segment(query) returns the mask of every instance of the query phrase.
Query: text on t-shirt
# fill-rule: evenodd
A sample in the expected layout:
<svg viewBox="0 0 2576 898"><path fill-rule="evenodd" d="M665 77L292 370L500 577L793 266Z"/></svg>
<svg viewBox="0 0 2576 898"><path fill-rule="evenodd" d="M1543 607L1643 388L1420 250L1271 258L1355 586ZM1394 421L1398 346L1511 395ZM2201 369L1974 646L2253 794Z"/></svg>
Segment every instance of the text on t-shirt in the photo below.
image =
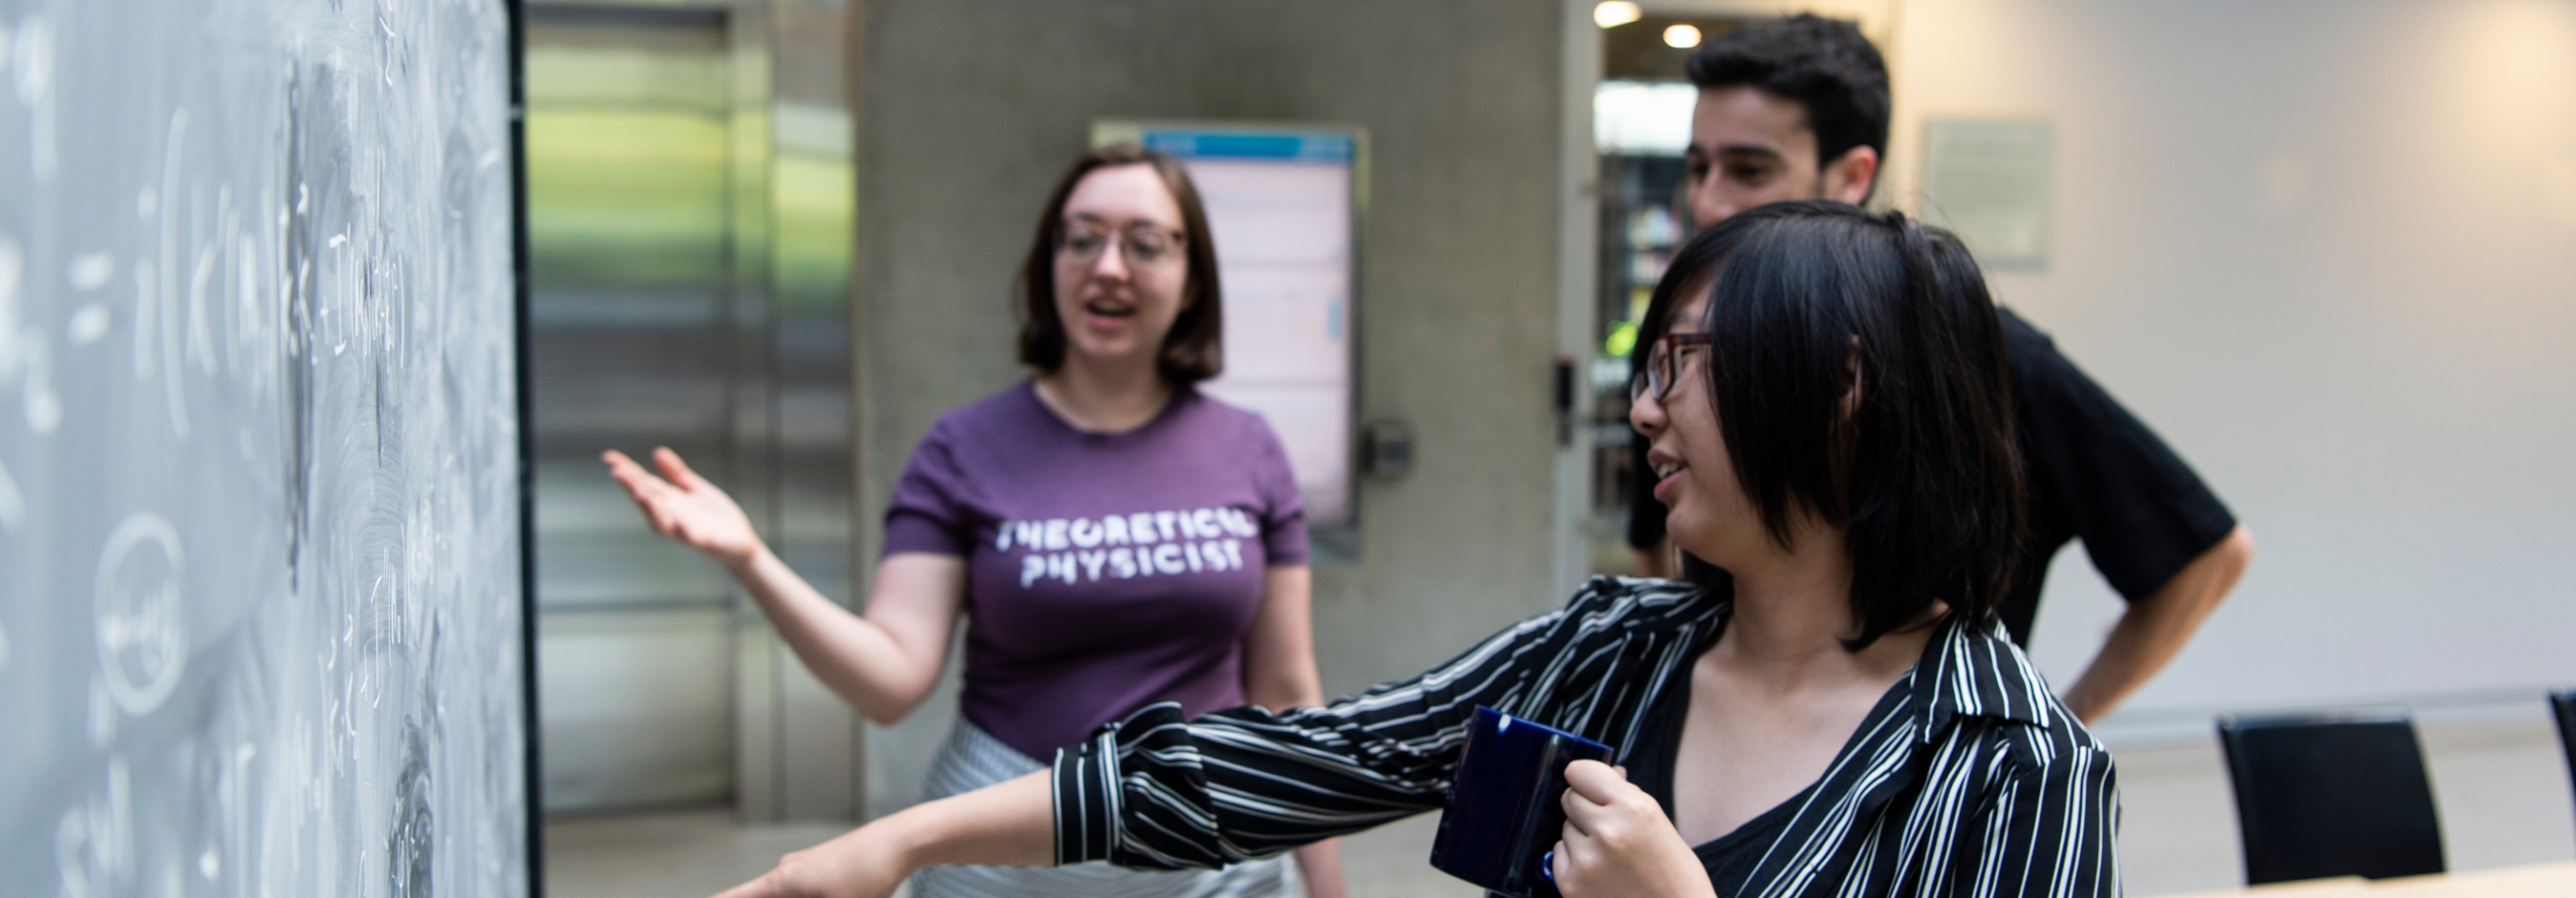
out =
<svg viewBox="0 0 2576 898"><path fill-rule="evenodd" d="M1260 524L1248 514L1236 508L1203 508L1129 513L1087 518L1006 521L997 526L996 550L1008 552L1016 546L1023 552L1020 583L1025 590L1042 578L1055 578L1067 584L1101 580L1104 575L1121 579L1192 572L1237 570L1245 566L1240 541L1260 536Z"/></svg>

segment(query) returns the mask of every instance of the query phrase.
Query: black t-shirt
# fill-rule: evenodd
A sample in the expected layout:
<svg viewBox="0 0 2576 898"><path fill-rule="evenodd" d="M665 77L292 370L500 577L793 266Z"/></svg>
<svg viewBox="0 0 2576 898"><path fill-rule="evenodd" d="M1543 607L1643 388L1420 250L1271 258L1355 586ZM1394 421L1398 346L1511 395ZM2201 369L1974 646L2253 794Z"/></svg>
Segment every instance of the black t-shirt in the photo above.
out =
<svg viewBox="0 0 2576 898"><path fill-rule="evenodd" d="M1630 756L1624 761L1629 780L1657 800L1669 820L1675 818L1673 784L1683 726L1690 702L1690 671L1677 673L1674 683L1648 708ZM1799 809L1807 803L1818 786L1813 784L1727 833L1692 847L1719 896L1741 895L1763 858L1787 832ZM1909 694L1891 686L1867 719L1876 719L1894 702Z"/></svg>
<svg viewBox="0 0 2576 898"><path fill-rule="evenodd" d="M2050 560L2071 540L2082 537L2093 566L2129 602L2148 597L2235 527L2233 515L2163 441L2057 350L2050 338L2010 310L1999 306L2028 494L2028 541L1998 614L2017 644L2027 645ZM1629 542L1637 548L1652 547L1664 539L1664 507L1652 497L1653 478L1644 461L1646 443L1640 436L1634 444Z"/></svg>

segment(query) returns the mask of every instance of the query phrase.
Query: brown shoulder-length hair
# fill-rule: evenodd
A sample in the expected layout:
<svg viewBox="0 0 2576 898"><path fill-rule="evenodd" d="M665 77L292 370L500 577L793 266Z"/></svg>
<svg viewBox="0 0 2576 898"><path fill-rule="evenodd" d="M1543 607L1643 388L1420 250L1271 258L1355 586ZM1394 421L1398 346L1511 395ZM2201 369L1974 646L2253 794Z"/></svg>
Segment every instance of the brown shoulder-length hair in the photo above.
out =
<svg viewBox="0 0 2576 898"><path fill-rule="evenodd" d="M1018 340L1020 361L1047 373L1062 368L1068 337L1055 305L1054 262L1063 235L1063 210L1074 187L1087 175L1096 170L1133 165L1149 166L1160 178L1179 206L1188 269L1182 292L1185 306L1164 338L1157 362L1158 371L1168 383L1190 384L1216 377L1223 369L1221 292L1212 236L1200 197L1182 165L1172 157L1131 144L1117 144L1086 152L1071 165L1051 191L1021 271L1021 326Z"/></svg>

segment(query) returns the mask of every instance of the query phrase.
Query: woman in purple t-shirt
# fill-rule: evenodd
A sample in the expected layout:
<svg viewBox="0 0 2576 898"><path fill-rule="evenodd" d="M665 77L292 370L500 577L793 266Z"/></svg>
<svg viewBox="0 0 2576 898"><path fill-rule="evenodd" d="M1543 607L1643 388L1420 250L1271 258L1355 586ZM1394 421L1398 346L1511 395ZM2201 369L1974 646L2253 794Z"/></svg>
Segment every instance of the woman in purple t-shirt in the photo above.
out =
<svg viewBox="0 0 2576 898"><path fill-rule="evenodd" d="M1131 145L1096 150L1078 159L1052 192L1022 272L1021 358L1037 376L940 418L915 451L889 503L882 561L865 615L854 615L814 590L764 546L737 505L665 447L653 455L661 477L614 450L604 458L657 531L724 562L808 668L838 694L881 725L900 721L933 690L959 618L968 620L961 721L932 767L927 798L945 797L1041 770L1057 748L1157 701L1177 701L1192 715L1250 703L1279 710L1321 703L1308 614L1310 582L1300 495L1278 439L1259 416L1200 395L1193 386L1221 371L1222 308L1212 239L1196 190L1177 161ZM1286 865L1276 858L1213 871L1164 873L1088 864L1061 868L933 867L914 875L915 896L1069 895L1267 896L1287 893ZM1338 851L1327 841L1296 853L1311 896L1340 898Z"/></svg>

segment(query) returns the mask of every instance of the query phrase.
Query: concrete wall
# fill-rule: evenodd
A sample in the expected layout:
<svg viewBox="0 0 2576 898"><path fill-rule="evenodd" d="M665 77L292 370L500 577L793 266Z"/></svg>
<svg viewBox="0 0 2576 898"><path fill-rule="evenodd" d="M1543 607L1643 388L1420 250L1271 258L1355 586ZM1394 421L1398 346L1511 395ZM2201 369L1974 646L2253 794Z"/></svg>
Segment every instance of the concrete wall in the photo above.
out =
<svg viewBox="0 0 2576 898"><path fill-rule="evenodd" d="M1901 6L1894 52L1898 119L1888 188L1910 204L1926 117L2042 115L2056 122L2054 261L2045 272L1995 274L2000 299L2020 309L2187 457L2258 535L2258 558L2241 587L2173 666L2109 721L2111 726L2206 734L2210 712L2393 699L2425 707L2494 705L2536 715L2542 686L2576 684L2576 602L2569 602L2576 531L2576 302L2576 2L2533 0L2118 3L2090 0L1910 0ZM2062 556L2034 638L2036 660L2060 684L2078 672L2120 607L2073 549Z"/></svg>
<svg viewBox="0 0 2576 898"><path fill-rule="evenodd" d="M1100 118L1295 120L1356 123L1369 129L1371 182L1358 299L1361 419L1404 418L1415 425L1419 457L1408 480L1362 486L1357 558L1317 563L1316 631L1326 690L1335 694L1426 668L1507 622L1560 604L1550 568L1554 440L1550 376L1557 343L1560 4L1554 0L1326 0L1282 4L1238 0L1103 0L1076 4L1038 0L889 0L865 4L859 39L859 320L863 509L879 509L917 439L943 410L986 396L1024 376L1013 357L1012 275L1048 189ZM954 694L944 691L901 727L868 732L868 808L882 814L915 800L927 761L954 718ZM873 557L878 523L872 511L861 550Z"/></svg>

